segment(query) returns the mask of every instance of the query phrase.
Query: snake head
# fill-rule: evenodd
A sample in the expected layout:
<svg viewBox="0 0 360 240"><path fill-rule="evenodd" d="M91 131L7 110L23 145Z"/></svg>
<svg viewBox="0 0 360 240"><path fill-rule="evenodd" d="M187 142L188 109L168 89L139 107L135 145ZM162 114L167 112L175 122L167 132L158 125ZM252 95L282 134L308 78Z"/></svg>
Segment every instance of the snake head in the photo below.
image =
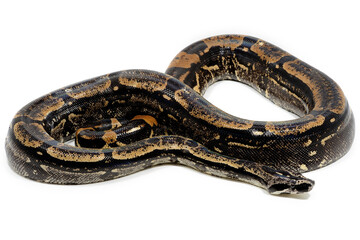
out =
<svg viewBox="0 0 360 240"><path fill-rule="evenodd" d="M299 194L309 192L313 187L315 183L313 180L306 178L302 175L298 173L294 173L287 171L279 170L275 170L269 167L263 165L262 169L267 173L269 178L267 182L266 188L270 194Z"/></svg>

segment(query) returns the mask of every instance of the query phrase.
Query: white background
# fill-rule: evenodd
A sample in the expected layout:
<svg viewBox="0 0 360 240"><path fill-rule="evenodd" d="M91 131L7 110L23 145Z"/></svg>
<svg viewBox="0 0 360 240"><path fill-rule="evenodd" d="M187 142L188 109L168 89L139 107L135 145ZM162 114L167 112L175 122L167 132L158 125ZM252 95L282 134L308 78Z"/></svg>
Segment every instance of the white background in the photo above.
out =
<svg viewBox="0 0 360 240"><path fill-rule="evenodd" d="M279 197L271 196L261 189L247 184L208 176L184 167L172 166L162 166L109 182L79 186L63 186L42 184L25 179L12 172L8 166L4 148L4 140L12 117L20 108L32 100L49 92L81 80L120 70L137 68L150 69L164 72L173 57L186 46L200 39L224 33L245 34L261 38L278 46L324 72L336 81L344 91L353 109L358 127L360 122L359 61L360 18L356 1L202 1L98 1L31 1L2 1L0 5L1 42L0 47L1 107L0 152L0 239L220 239L271 239L280 238L303 239L359 239L359 168L359 133L350 152L338 162L325 168L304 175L317 181L314 189L308 194L295 197ZM287 120L295 117L277 107L248 87L237 83L226 82L213 85L205 96L217 106L234 115L255 120Z"/></svg>

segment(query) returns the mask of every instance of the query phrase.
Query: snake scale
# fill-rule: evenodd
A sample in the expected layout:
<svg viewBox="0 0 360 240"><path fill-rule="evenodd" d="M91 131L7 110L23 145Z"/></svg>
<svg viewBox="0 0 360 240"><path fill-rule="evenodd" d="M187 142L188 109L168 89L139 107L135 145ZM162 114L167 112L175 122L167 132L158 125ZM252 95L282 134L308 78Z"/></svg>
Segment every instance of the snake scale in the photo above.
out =
<svg viewBox="0 0 360 240"><path fill-rule="evenodd" d="M146 70L125 70L101 76L59 89L35 100L24 107L15 115L9 129L6 141L6 149L10 167L24 177L41 182L60 184L84 184L104 181L128 175L153 166L164 164L180 164L211 175L245 182L264 188L273 194L309 192L315 182L304 177L301 173L324 167L340 158L350 149L354 136L354 117L343 92L335 82L323 73L277 47L263 40L243 35L222 35L204 39L188 46L174 58L165 73ZM234 80L248 85L279 106L300 116L294 120L273 122L247 120L230 115L217 108L202 97L208 86L219 80ZM75 146L66 142L76 138ZM232 103L240 106L247 103Z"/></svg>

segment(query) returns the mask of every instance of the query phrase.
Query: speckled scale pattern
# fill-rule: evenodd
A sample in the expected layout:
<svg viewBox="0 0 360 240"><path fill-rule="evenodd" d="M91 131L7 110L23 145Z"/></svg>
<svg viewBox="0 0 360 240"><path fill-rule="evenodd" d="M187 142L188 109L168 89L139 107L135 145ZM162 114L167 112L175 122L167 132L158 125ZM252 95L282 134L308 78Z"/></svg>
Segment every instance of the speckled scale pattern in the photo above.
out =
<svg viewBox="0 0 360 240"><path fill-rule="evenodd" d="M348 103L340 87L326 75L279 48L260 39L241 35L223 35L207 38L192 44L179 53L170 64L165 74L147 70L129 70L112 73L59 89L28 104L16 114L10 126L6 142L6 148L10 166L20 175L41 182L61 184L81 184L99 182L125 176L138 171L161 164L181 164L211 175L247 182L263 188L274 194L307 192L312 189L314 182L300 174L323 167L337 160L349 150L354 137L354 118ZM222 111L201 96L212 83L226 79L245 83L276 104L298 115L296 120L276 122L254 121L235 117ZM65 143L77 136L76 147ZM108 123L107 127L96 126L98 122Z"/></svg>

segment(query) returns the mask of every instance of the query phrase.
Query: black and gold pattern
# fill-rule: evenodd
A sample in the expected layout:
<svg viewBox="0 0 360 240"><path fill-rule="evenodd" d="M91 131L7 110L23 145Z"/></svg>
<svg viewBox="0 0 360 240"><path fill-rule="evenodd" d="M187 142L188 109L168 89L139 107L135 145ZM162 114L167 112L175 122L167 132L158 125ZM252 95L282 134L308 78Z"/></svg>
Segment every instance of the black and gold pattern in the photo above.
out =
<svg viewBox="0 0 360 240"><path fill-rule="evenodd" d="M235 35L224 35L205 39L188 46L174 58L165 74L146 70L130 70L113 73L88 80L57 90L30 103L18 112L11 123L6 143L6 148L10 166L21 175L37 181L61 184L83 184L103 181L121 177L154 166L168 163L185 165L211 175L243 181L262 187L274 194L307 192L312 189L314 182L302 176L301 173L323 167L337 160L349 150L354 137L354 118L344 94L337 84L326 75L277 47L262 40L247 36ZM212 83L223 79L235 80L249 85L276 104L298 115L297 120L274 122L254 121L238 118L228 114L215 107L201 96ZM76 137L76 147L64 143Z"/></svg>

